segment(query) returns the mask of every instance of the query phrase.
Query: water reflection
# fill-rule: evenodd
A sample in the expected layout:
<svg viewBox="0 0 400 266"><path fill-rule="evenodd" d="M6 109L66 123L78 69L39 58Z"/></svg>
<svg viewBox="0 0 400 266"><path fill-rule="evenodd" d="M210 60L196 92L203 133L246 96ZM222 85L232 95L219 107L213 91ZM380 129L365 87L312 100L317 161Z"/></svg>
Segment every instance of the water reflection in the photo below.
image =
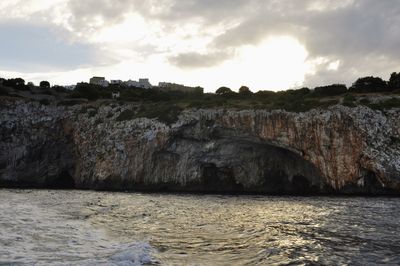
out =
<svg viewBox="0 0 400 266"><path fill-rule="evenodd" d="M82 261L93 259L93 256L105 259L97 262L116 263L106 258L125 257L126 261L167 265L180 264L211 265L279 265L292 264L296 265L345 264L359 265L382 264L400 264L400 238L398 221L400 217L398 199L372 198L325 198L229 196L171 195L107 193L69 191L0 191L0 208L10 208L11 205L22 210L29 203L31 209L36 208L34 213L24 213L22 219L28 219L31 214L40 229L41 225L48 230L48 239L30 239L21 241L22 246L39 242L45 246L48 241L55 241L55 235L68 237L69 241L77 241L78 245L70 244L70 250L63 250L65 256L59 257L62 262L68 262L79 247ZM0 219L0 230L7 226L22 214L7 212ZM19 252L19 247L14 247L13 255L0 252L0 258L6 258L12 261ZM35 229L27 227L33 224L28 221L15 228L28 233ZM38 256L35 250L29 250L27 256ZM53 219L53 223L60 223L57 227L49 226L48 221ZM0 240L11 237L2 232ZM133 250L138 250L135 255L124 256ZM0 245L0 250L4 245L4 240ZM77 232L71 232L71 228Z"/></svg>

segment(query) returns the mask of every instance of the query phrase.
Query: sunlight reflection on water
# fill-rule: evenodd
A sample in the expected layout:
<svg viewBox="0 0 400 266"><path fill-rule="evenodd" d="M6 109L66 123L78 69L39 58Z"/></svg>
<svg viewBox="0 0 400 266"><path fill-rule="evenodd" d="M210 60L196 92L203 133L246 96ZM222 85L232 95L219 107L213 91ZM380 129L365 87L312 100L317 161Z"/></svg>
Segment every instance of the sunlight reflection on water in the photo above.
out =
<svg viewBox="0 0 400 266"><path fill-rule="evenodd" d="M265 196L174 195L111 193L80 191L15 190L0 190L0 262L16 263L89 264L122 265L161 264L229 265L296 264L350 264L354 265L387 264L400 264L400 229L398 224L400 201L396 198L269 197Z"/></svg>

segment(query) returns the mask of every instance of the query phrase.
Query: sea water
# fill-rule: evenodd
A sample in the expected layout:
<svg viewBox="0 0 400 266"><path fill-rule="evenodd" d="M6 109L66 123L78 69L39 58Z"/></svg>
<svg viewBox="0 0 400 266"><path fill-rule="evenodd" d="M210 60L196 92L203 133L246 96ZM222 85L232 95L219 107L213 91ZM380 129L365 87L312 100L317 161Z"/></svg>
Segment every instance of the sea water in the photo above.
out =
<svg viewBox="0 0 400 266"><path fill-rule="evenodd" d="M0 190L0 264L21 265L144 265L322 265L400 265L400 198L324 197L285 197L153 194L49 190Z"/></svg>

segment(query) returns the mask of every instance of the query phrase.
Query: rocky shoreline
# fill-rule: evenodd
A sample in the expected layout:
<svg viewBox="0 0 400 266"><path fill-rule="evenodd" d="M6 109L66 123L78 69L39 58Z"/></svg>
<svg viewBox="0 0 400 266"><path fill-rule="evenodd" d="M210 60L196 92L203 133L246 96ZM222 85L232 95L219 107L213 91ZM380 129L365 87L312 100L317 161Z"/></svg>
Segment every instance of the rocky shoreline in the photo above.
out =
<svg viewBox="0 0 400 266"><path fill-rule="evenodd" d="M112 103L83 104L71 106L43 105L38 102L19 99L0 99L0 185L20 187L43 187L112 190L231 193L294 194L365 194L372 195L389 194L400 195L400 109L376 111L364 106L351 108L340 105L298 113L275 110L188 109L180 113L176 121L169 124L148 118L117 119L124 111L137 112L139 104L131 103L120 104Z"/></svg>

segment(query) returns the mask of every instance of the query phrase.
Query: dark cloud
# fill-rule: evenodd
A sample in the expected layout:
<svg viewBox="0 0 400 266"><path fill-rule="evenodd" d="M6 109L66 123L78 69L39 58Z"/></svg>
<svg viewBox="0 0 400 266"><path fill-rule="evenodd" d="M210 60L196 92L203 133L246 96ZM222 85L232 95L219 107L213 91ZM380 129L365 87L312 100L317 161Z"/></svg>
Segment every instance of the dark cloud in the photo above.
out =
<svg viewBox="0 0 400 266"><path fill-rule="evenodd" d="M259 1L255 0L221 0L217 1L213 0L196 0L178 1L170 1L169 8L165 9L161 12L153 14L152 18L168 21L177 21L198 19L206 25L214 24L225 21L231 21L241 17L245 13L249 13L257 7Z"/></svg>
<svg viewBox="0 0 400 266"><path fill-rule="evenodd" d="M387 78L392 71L400 71L400 59L398 49L400 45L400 1L396 0L379 1L367 0L362 0L351 6L343 10L337 10L323 14L316 15L311 18L305 33L304 42L312 57L326 57L341 60L341 66L338 71L333 73L324 79L322 74L325 70L320 68L315 77L311 77L306 81L310 84L313 84L312 80L315 79L314 84L329 82L342 81L350 84L357 78L361 76L372 75Z"/></svg>
<svg viewBox="0 0 400 266"><path fill-rule="evenodd" d="M225 51L221 51L217 52L204 54L194 52L181 54L169 58L170 62L175 65L184 68L201 68L214 66L224 61L232 56L232 53Z"/></svg>
<svg viewBox="0 0 400 266"><path fill-rule="evenodd" d="M98 60L98 55L95 48L89 45L81 43L71 43L62 37L66 33L57 29L43 25L17 21L4 21L0 23L0 34L1 38L0 45L0 66L1 70L28 72L35 72L53 70L64 70L73 69L82 66L100 63Z"/></svg>
<svg viewBox="0 0 400 266"><path fill-rule="evenodd" d="M68 7L71 14L69 21L70 26L78 31L87 30L94 30L120 22L124 20L129 13L137 13L141 15L146 19L151 20L163 21L165 27L173 26L177 26L188 21L195 21L207 25L216 24L225 21L231 21L242 16L243 12L248 13L256 10L260 0L187 0L183 1L173 0L148 0L144 1L140 0L69 0Z"/></svg>
<svg viewBox="0 0 400 266"><path fill-rule="evenodd" d="M86 1L78 0L70 0L68 3L68 8L70 9L71 15L69 19L69 24L75 31L83 33L89 31L93 31L122 21L127 13L131 10L135 1L123 0L84 0Z"/></svg>
<svg viewBox="0 0 400 266"><path fill-rule="evenodd" d="M292 36L300 40L309 52L309 61L320 57L341 62L340 67L337 71L327 69L327 64L322 64L317 67L316 74L307 76L306 83L310 85L333 82L342 82L351 83L355 78L365 75L387 76L391 71L400 71L400 58L398 50L400 46L400 0L377 1L371 0L348 1L347 5L332 7L339 2L331 1L284 1L256 1L252 3L259 9L243 8L243 15L234 18L243 20L237 26L229 29L215 39L209 47L213 50L218 49L223 50L227 48L236 48L249 44L257 44L269 36L286 35ZM317 6L322 5L321 9L309 9L312 5ZM216 58L210 62L221 63ZM223 60L227 58L219 58Z"/></svg>

